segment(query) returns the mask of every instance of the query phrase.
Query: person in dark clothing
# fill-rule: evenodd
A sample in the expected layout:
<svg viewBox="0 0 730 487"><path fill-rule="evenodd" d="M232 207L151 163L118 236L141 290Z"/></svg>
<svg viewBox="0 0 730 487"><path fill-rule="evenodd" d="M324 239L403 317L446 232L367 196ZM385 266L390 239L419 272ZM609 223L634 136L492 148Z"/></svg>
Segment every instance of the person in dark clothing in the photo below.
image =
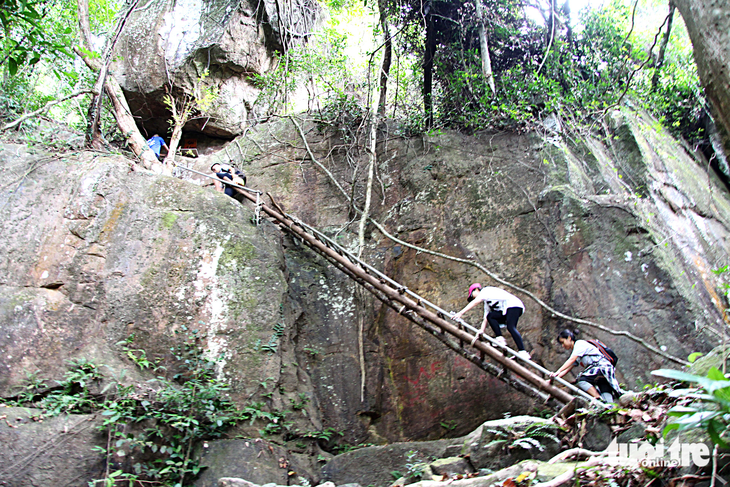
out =
<svg viewBox="0 0 730 487"><path fill-rule="evenodd" d="M220 192L222 192L231 197L235 197L236 193L234 188L222 181L233 181L233 175L229 169L231 168L220 163L214 163L210 168L219 180L214 180L215 189Z"/></svg>

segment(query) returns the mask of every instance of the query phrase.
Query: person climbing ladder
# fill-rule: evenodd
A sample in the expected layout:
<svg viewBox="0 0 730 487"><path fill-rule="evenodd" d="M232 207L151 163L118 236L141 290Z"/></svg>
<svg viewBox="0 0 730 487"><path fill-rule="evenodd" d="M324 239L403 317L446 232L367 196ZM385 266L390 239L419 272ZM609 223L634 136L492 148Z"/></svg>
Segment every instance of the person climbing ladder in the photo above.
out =
<svg viewBox="0 0 730 487"><path fill-rule="evenodd" d="M247 179L245 174L236 168L226 164L216 162L212 164L210 169L218 179L214 181L215 189L220 192L222 192L240 202L240 199L234 187L226 183L226 181L236 184L240 186L245 186Z"/></svg>
<svg viewBox="0 0 730 487"><path fill-rule="evenodd" d="M505 290L495 287L482 287L480 283L474 283L469 287L468 298L469 304L453 316L454 319L460 319L467 312L477 306L480 301L484 301L484 319L479 330L472 341L472 346L484 332L488 323L496 335L496 339L499 344L506 346L506 341L501 332L500 324L505 324L515 342L519 357L530 360L530 354L525 349L522 338L516 327L517 323L525 308L521 300Z"/></svg>
<svg viewBox="0 0 730 487"><path fill-rule="evenodd" d="M602 345L600 342L581 340L577 338L580 330L571 330L565 329L559 333L557 340L564 349L571 351L570 358L555 372L550 374L550 378L560 378L567 374L578 362L586 368L577 378L576 385L593 397L608 403L613 402L613 396L620 396L623 392L615 376L615 368L608 355L603 353L595 344Z"/></svg>

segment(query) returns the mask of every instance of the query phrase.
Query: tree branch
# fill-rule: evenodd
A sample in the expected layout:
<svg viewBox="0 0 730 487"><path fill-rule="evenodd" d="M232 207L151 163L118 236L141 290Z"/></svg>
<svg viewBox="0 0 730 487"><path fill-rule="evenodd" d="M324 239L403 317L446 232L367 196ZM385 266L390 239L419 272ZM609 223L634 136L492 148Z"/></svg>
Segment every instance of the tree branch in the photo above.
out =
<svg viewBox="0 0 730 487"><path fill-rule="evenodd" d="M135 154L141 161L144 167L148 169L152 169L157 172L164 172L164 167L159 162L153 151L148 147L144 138L137 127L121 88L115 77L111 74L106 77L104 84L104 89L113 105L113 113L120 131L123 135L127 143ZM74 47L74 50L81 58L88 67L94 71L99 71L101 67L100 63L96 60L91 58L83 53L78 47Z"/></svg>
<svg viewBox="0 0 730 487"><path fill-rule="evenodd" d="M552 47L553 40L555 36L555 19L554 0L550 0L550 10L551 28L551 32L548 45L545 54L542 61L535 74L537 76L545 63L550 52Z"/></svg>
<svg viewBox="0 0 730 487"><path fill-rule="evenodd" d="M67 96L60 99L51 101L47 103L41 108L29 113L23 115L14 121L0 128L0 131L5 131L14 128L27 119L32 118L43 113L52 107L70 99L86 94L91 94L98 95L98 92L93 89L82 89L84 90L79 90Z"/></svg>

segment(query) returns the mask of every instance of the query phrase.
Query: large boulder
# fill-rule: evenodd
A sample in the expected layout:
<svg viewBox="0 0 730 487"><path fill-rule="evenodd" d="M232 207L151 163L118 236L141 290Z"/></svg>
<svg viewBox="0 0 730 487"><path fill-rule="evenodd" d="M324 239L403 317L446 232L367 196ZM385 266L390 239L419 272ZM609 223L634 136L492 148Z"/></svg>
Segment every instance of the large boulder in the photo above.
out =
<svg viewBox="0 0 730 487"><path fill-rule="evenodd" d="M345 483L357 483L361 485L383 485L401 476L406 483L416 480L430 480L435 477L440 479L444 475L466 475L483 469L496 470L530 459L548 460L561 451L557 425L545 419L527 416L519 416L486 422L464 437L438 441L393 443L389 445L363 448L336 456L322 468L322 479L339 485Z"/></svg>
<svg viewBox="0 0 730 487"><path fill-rule="evenodd" d="M195 483L195 487L217 487L220 478L239 478L251 483L260 485L269 484L287 485L296 480L306 479L309 485L316 485L319 478L319 473L310 462L316 463L316 458L299 455L294 455L287 449L265 440L253 439L235 439L206 442L203 447L200 458L201 464L207 466Z"/></svg>
<svg viewBox="0 0 730 487"><path fill-rule="evenodd" d="M471 136L443 131L414 139L391 137L380 157L372 214L401 242L390 240L368 225L363 258L400 283L450 312L465 306L464 295L471 281L496 284L475 268L408 248L403 242L479 262L500 277L528 291L561 313L598 322L610 329L626 331L681 360L693 352L710 350L723 326L722 278L709 271L727 262L730 213L727 191L689 149L660 130L647 115L626 110L610 114L614 138L604 141L587 137L572 145L532 135L480 133ZM396 441L464 435L483 421L509 414L529 414L541 407L446 349L437 340L393 310L358 292L350 281L309 250L285 238L292 298L299 303L298 334L308 345L298 349L330 427L344 432L347 441ZM199 169L229 155L248 173L250 185L271 193L286 210L330 235L356 254L358 238L345 229L355 214L328 175L312 162L296 125L285 119L253 129L219 154L199 161ZM568 358L554 340L559 330L577 324L558 318L524 293L516 292L527 308L518 326L533 357L554 371ZM583 326L585 336L601 338L619 354L618 379L629 387L652 380L650 370L675 365L632 340ZM299 122L313 154L350 193L354 168L335 149L345 141L311 123ZM359 175L354 193L360 205L365 181ZM481 318L476 311L466 319L476 325Z"/></svg>
<svg viewBox="0 0 730 487"><path fill-rule="evenodd" d="M195 96L203 85L218 95L204 118L189 121L185 129L222 137L231 137L242 133L260 90L252 83L255 76L265 74L276 66L274 53L281 53L304 40L315 29L322 14L322 7L314 0L287 2L280 0L255 1L205 0L153 0L143 7L132 12L116 46L117 57L113 70L127 97L131 110L149 132L166 133L171 115L162 98L169 93L178 99Z"/></svg>
<svg viewBox="0 0 730 487"><path fill-rule="evenodd" d="M105 471L105 457L93 451L92 446L106 447L107 435L98 430L103 420L95 415L63 415L52 418L43 418L40 410L0 406L0 442L3 446L0 450L0 485L11 487L54 485L62 486L85 485L90 481L103 478Z"/></svg>
<svg viewBox="0 0 730 487"><path fill-rule="evenodd" d="M402 475L410 475L409 470L421 464L428 464L437 459L450 457L461 452L464 439L456 439L418 442L399 442L388 445L362 448L336 456L322 468L322 480L328 482L332 482L338 485L350 483L356 483L362 485L388 485Z"/></svg>
<svg viewBox="0 0 730 487"><path fill-rule="evenodd" d="M470 460L474 468L479 469L487 468L493 470L501 469L527 459L549 460L560 451L560 441L558 437L558 428L556 424L549 421L538 418L526 416L518 416L499 420L486 422L470 436L465 447L468 451Z"/></svg>
<svg viewBox="0 0 730 487"><path fill-rule="evenodd" d="M126 369L135 375L133 362L126 358L120 342L133 335L135 348L144 349L151 360L160 360L171 375L180 370L169 349L183 343L196 329L207 357L216 361L219 376L232 385L232 396L240 405L266 391L261 382L268 381L270 388L298 383L294 367L287 371L281 361L292 334L291 311L285 300L287 289L283 257L278 234L268 223L257 227L252 222L252 212L224 194L175 179L131 171L125 158L87 153L72 159L31 156L23 146L6 146L2 148L3 185L15 184L15 191L2 193L2 227L4 260L0 264L0 327L0 396L12 396L28 374L38 372L46 379L61 379L68 360L82 357L107 366L104 373ZM316 409L306 403L301 410L316 418ZM291 395L307 391L290 387ZM26 173L19 184L14 175Z"/></svg>
<svg viewBox="0 0 730 487"><path fill-rule="evenodd" d="M122 158L86 153L60 158L9 145L2 153L2 244L6 258L0 262L0 320L0 390L12 395L27 373L39 370L46 378L61 378L66 358L92 357L116 370L133 367L117 343L134 333L137 346L174 369L169 350L195 327L208 336L203 345L209 357L222 357L218 373L232 384L232 397L240 404L255 400L284 413L310 442L372 443L461 436L489 419L532 413L542 407L443 347L438 340L377 301L316 254L267 223L252 225L253 209L191 181L133 172ZM446 311L455 311L465 306L464 292L471 282L493 283L474 267L411 249L404 242L476 261L563 313L597 321L614 330L625 330L677 357L709 350L717 339L703 330L719 329L724 311L719 277L709 271L728 259L728 202L726 190L682 147L643 115L624 110L611 115L615 137L608 141L586 138L571 145L533 135L479 133L471 136L445 131L412 139L392 137L382 147L372 215L401 240L393 241L367 226L362 258ZM255 128L215 156L203 156L191 165L204 172L216 158L234 157L249 176L249 185L269 192L285 209L357 253L357 235L347 229L355 214L324 171L312 162L298 130L288 118ZM534 358L553 371L566 359L553 339L560 328L574 324L559 319L524 292L516 291L528 307L518 326ZM363 171L350 163L338 137L312 123L301 125L316 159L327 162L328 171L362 204ZM618 378L629 386L651 379L650 370L672 364L633 341L584 327L587 336L595 334L620 354ZM466 317L474 325L481 319L477 312Z"/></svg>

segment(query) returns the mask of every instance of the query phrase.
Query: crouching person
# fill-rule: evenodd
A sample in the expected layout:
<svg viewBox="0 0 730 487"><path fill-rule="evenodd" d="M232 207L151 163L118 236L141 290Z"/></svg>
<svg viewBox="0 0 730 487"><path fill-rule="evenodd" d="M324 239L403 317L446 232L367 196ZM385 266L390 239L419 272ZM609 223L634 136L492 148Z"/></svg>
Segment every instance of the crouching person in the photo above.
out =
<svg viewBox="0 0 730 487"><path fill-rule="evenodd" d="M550 374L550 378L560 378L567 374L578 362L586 369L578 376L576 385L594 398L607 402L613 402L614 396L620 396L623 392L618 383L615 376L615 367L611 362L597 346L585 340L581 340L577 338L579 330L565 330L559 332L558 341L564 349L571 351L570 358L555 372Z"/></svg>

